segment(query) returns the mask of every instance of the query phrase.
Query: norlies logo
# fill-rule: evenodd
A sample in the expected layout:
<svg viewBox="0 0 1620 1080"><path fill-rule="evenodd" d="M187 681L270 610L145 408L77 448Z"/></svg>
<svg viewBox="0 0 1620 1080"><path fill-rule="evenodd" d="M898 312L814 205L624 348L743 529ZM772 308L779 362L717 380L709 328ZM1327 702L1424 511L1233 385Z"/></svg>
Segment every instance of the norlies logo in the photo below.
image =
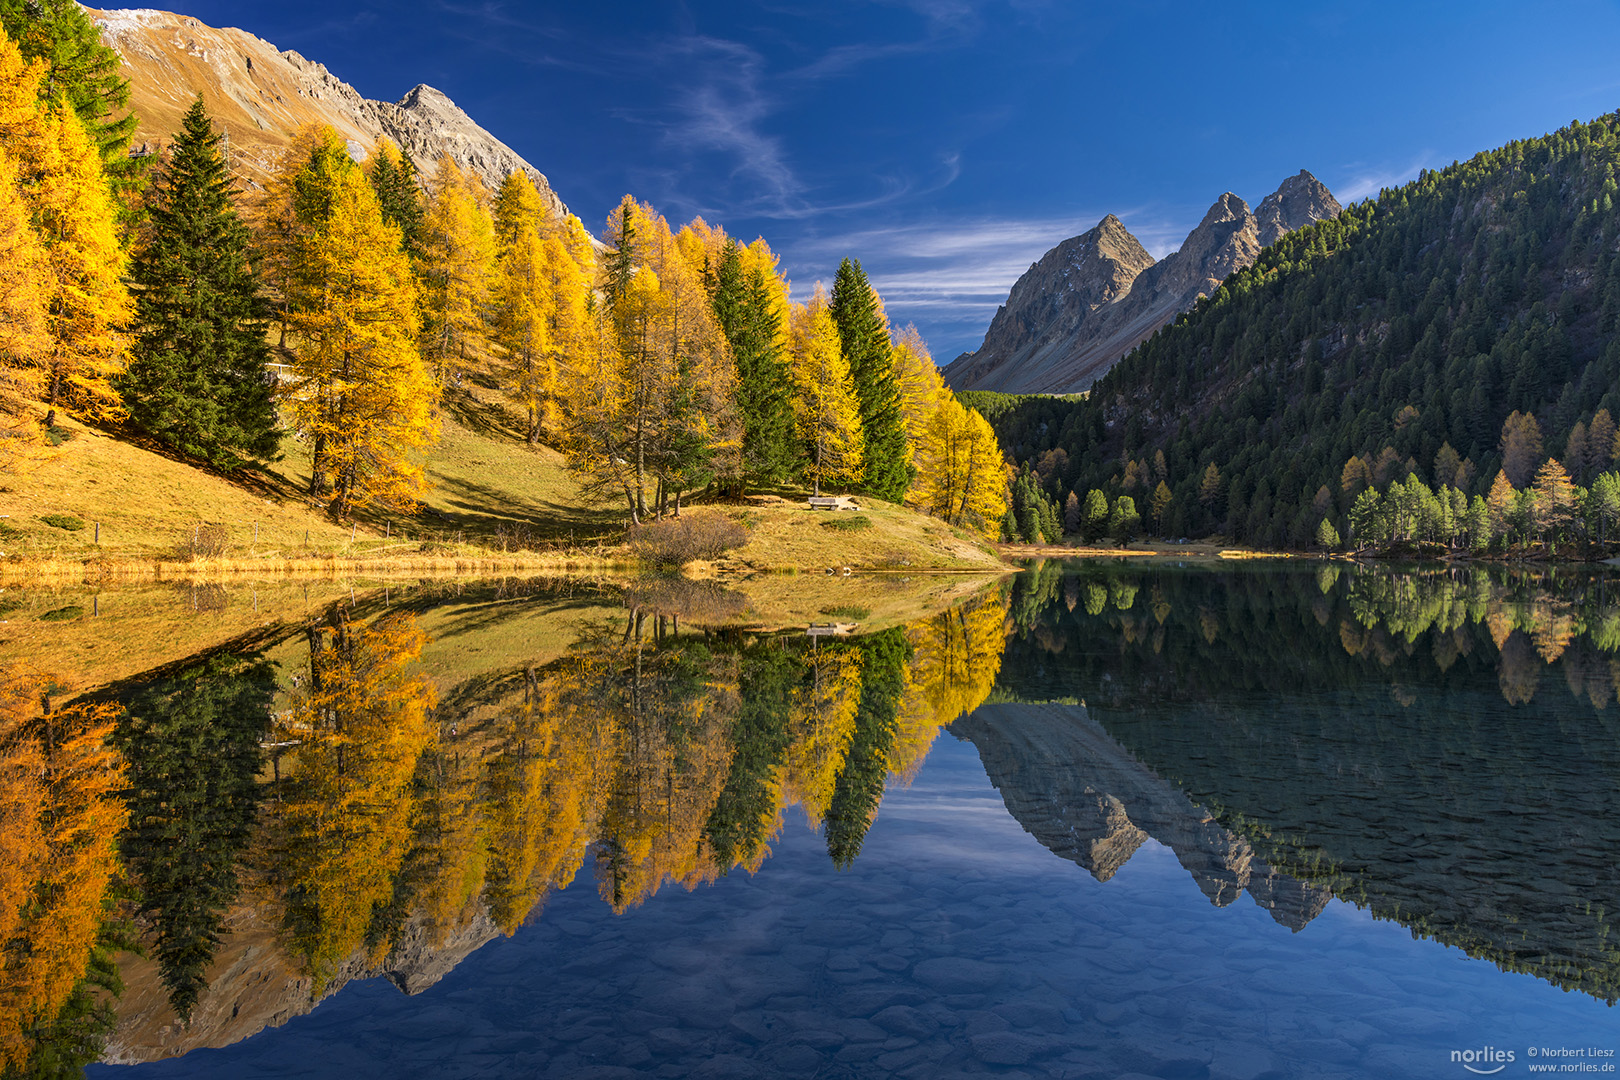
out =
<svg viewBox="0 0 1620 1080"><path fill-rule="evenodd" d="M1451 1061L1460 1064L1470 1072L1479 1075L1493 1075L1501 1072L1516 1059L1512 1050L1501 1050L1491 1046L1486 1046L1480 1049L1452 1050Z"/></svg>

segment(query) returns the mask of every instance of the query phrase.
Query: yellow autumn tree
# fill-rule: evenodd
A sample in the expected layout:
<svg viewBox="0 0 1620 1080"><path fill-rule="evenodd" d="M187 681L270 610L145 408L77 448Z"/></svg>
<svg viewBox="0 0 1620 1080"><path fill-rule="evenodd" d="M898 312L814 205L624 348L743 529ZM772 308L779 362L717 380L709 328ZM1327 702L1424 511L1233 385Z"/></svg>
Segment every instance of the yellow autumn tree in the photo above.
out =
<svg viewBox="0 0 1620 1080"><path fill-rule="evenodd" d="M908 324L897 337L890 355L904 426L913 455L921 467L921 458L926 452L930 422L948 393L926 344L914 324Z"/></svg>
<svg viewBox="0 0 1620 1080"><path fill-rule="evenodd" d="M528 444L538 445L543 430L556 428L560 418L561 385L568 361L586 348L585 333L590 284L569 246L568 223L553 221L528 176L515 171L508 175L496 204L496 230L501 244L493 297L490 338L501 354L507 394L524 408L526 415Z"/></svg>
<svg viewBox="0 0 1620 1080"><path fill-rule="evenodd" d="M249 204L247 217L255 233L259 270L266 285L280 330L280 345L287 345L291 304L319 289L319 283L308 279L307 249L329 214L334 177L352 162L344 141L330 125L308 124L296 130L260 197Z"/></svg>
<svg viewBox="0 0 1620 1080"><path fill-rule="evenodd" d="M45 252L31 226L14 160L0 147L0 472L13 472L32 449L40 443L40 429L31 407L41 398L42 372L33 359L49 351L42 280L45 276Z"/></svg>
<svg viewBox="0 0 1620 1080"><path fill-rule="evenodd" d="M373 191L359 169L351 164L330 174L330 205L324 220L299 244L287 314L295 355L286 399L297 429L312 446L312 490L326 495L329 514L341 520L357 509L377 505L409 507L425 484L421 468L408 455L434 440L433 408L438 393L417 349L416 291L408 259L401 249L399 229L384 222Z"/></svg>
<svg viewBox="0 0 1620 1080"><path fill-rule="evenodd" d="M916 490L920 504L931 513L955 525L969 528L993 537L1007 511L1006 467L994 431L976 410L966 409L946 390L928 425L924 452L919 459L921 469Z"/></svg>
<svg viewBox="0 0 1620 1080"><path fill-rule="evenodd" d="M21 1071L32 1049L32 1030L55 1019L86 975L107 908L108 891L116 871L116 839L128 816L119 795L123 782L123 762L108 742L118 710L108 705L87 705L52 711L42 705L41 690L52 681L37 672L12 668L0 672L0 858L0 1071Z"/></svg>
<svg viewBox="0 0 1620 1080"><path fill-rule="evenodd" d="M45 396L48 406L65 405L93 415L106 416L117 413L120 399L112 381L127 362L127 338L123 330L133 313L133 302L122 279L127 261L117 234L117 211L99 151L72 110L64 110L47 118L48 157L36 194L38 230L45 244L49 271L46 301L47 327L50 338Z"/></svg>
<svg viewBox="0 0 1620 1080"><path fill-rule="evenodd" d="M45 310L47 336L27 359L44 383L40 390L46 405L68 407L96 416L116 415L119 400L111 379L122 370L127 357L127 341L122 331L134 308L123 280L126 258L117 236L115 204L99 153L72 109L51 110L40 103L39 90L46 67L25 62L16 46L0 30L0 145L13 160L21 193L45 257L35 276Z"/></svg>
<svg viewBox="0 0 1620 1080"><path fill-rule="evenodd" d="M690 265L662 215L627 195L608 222L607 241L614 249L601 266L601 320L587 332L588 343L577 350L580 368L569 381L564 442L569 462L587 498L623 497L634 522L651 513L678 512L681 493L704 486L713 476L734 474L740 457L741 433L734 406L735 366L712 309L702 276Z"/></svg>
<svg viewBox="0 0 1620 1080"><path fill-rule="evenodd" d="M837 325L832 319L824 292L819 285L808 304L793 309L791 335L796 428L810 458L808 469L817 496L824 480L834 483L851 483L860 478L864 447L859 418L859 407L848 365L843 355Z"/></svg>
<svg viewBox="0 0 1620 1080"><path fill-rule="evenodd" d="M441 382L451 380L482 338L496 254L494 227L487 208L487 193L477 175L465 172L445 153L428 187L428 201L422 236L422 352Z"/></svg>
<svg viewBox="0 0 1620 1080"><path fill-rule="evenodd" d="M498 253L513 243L523 230L528 229L544 235L561 224L553 220L549 208L541 198L531 178L520 170L513 170L506 175L493 201L492 222L496 247Z"/></svg>
<svg viewBox="0 0 1620 1080"><path fill-rule="evenodd" d="M367 626L351 624L342 609L334 609L326 626L310 630L310 681L288 715L278 721L278 740L298 743L297 757L272 809L273 829L279 848L278 873L296 948L320 987L339 963L365 944L375 909L388 905L412 838L414 776L421 756L436 735L429 716L436 702L434 687L415 667L427 639L412 615L390 615Z"/></svg>

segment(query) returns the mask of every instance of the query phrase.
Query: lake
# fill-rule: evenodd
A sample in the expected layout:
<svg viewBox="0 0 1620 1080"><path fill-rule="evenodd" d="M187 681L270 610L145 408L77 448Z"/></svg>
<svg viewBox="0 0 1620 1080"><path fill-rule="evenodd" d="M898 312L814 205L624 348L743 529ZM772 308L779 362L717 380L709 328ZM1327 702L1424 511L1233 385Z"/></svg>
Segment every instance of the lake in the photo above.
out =
<svg viewBox="0 0 1620 1080"><path fill-rule="evenodd" d="M970 596L897 614L898 580L796 583L828 592L811 627L759 620L746 587L676 580L392 583L7 591L3 605L0 832L0 1050L16 1061L71 1061L105 1029L95 1077L768 1077L1371 1078L1614 1072L1620 1045L1620 950L1610 918L1620 907L1620 580L1602 569L1177 562L1042 562ZM125 985L111 1012L95 1006L114 966Z"/></svg>

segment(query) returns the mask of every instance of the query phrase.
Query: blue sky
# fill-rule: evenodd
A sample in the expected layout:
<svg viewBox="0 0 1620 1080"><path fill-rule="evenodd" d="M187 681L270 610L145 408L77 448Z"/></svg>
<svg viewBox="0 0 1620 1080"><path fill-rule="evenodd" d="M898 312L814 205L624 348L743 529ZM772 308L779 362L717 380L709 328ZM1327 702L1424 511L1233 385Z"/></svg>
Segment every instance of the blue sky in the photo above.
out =
<svg viewBox="0 0 1620 1080"><path fill-rule="evenodd" d="M1288 175L1309 168L1346 203L1477 151L1620 108L1620 3L1066 3L1059 0L898 0L740 3L521 3L496 0L179 0L175 8L213 25L235 25L322 62L369 97L394 100L419 81L436 86L547 174L563 199L596 232L625 191L652 202L677 225L699 214L745 239L765 235L801 297L846 254L861 259L899 325L914 320L942 364L976 345L1015 278L1048 248L1115 212L1157 257L1173 250L1218 194L1231 189L1254 205Z"/></svg>

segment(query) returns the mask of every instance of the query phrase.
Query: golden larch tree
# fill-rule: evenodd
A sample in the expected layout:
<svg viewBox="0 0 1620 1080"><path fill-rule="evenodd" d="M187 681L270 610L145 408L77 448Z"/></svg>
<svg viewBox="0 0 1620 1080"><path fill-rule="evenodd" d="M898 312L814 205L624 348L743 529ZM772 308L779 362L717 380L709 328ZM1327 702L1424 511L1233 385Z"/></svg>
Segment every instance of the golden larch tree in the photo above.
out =
<svg viewBox="0 0 1620 1080"><path fill-rule="evenodd" d="M987 536L994 536L1007 510L1006 465L993 430L977 411L965 408L946 390L928 425L923 453L919 458L918 503L929 512L954 525L970 528Z"/></svg>
<svg viewBox="0 0 1620 1080"><path fill-rule="evenodd" d="M529 176L520 170L513 170L506 175L494 199L492 212L494 235L497 251L501 251L514 242L523 230L528 229L543 235L559 227L560 223L553 219L550 209L543 201Z"/></svg>
<svg viewBox="0 0 1620 1080"><path fill-rule="evenodd" d="M891 351L891 360L900 401L900 406L909 444L920 468L922 464L920 458L928 441L929 424L947 392L926 344L914 324L908 324L899 334Z"/></svg>
<svg viewBox="0 0 1620 1080"><path fill-rule="evenodd" d="M46 252L39 283L46 314L47 340L29 360L42 371L44 402L100 416L117 415L119 398L111 382L127 361L127 340L122 331L134 308L122 278L127 260L117 235L116 208L100 154L72 109L50 110L41 105L38 96L44 66L25 63L15 45L0 32L0 145L12 157L34 230Z"/></svg>
<svg viewBox="0 0 1620 1080"><path fill-rule="evenodd" d="M832 319L824 293L819 285L809 303L792 310L792 369L795 392L795 418L800 438L807 448L814 493L819 496L823 481L851 484L861 476L864 444L859 424L859 408L849 367L843 355L837 326Z"/></svg>
<svg viewBox="0 0 1620 1080"><path fill-rule="evenodd" d="M0 147L0 472L11 472L40 441L40 429L31 407L41 397L42 372L33 359L49 352L42 282L46 275L44 250L30 223L29 211L20 189L18 173L13 159Z"/></svg>
<svg viewBox="0 0 1620 1080"><path fill-rule="evenodd" d="M295 359L286 398L298 431L321 449L313 464L315 489L328 493L328 512L338 520L357 509L377 505L409 508L425 484L421 468L410 460L410 453L434 441L437 388L415 345L418 326L414 279L397 228L383 221L373 190L358 168L351 166L332 174L330 208L327 218L301 246L287 318L294 340Z"/></svg>
<svg viewBox="0 0 1620 1080"><path fill-rule="evenodd" d="M495 231L487 207L488 197L478 176L465 172L445 153L428 188L427 211L423 229L422 289L423 325L422 352L442 383L454 376L472 349L481 342L496 256Z"/></svg>

